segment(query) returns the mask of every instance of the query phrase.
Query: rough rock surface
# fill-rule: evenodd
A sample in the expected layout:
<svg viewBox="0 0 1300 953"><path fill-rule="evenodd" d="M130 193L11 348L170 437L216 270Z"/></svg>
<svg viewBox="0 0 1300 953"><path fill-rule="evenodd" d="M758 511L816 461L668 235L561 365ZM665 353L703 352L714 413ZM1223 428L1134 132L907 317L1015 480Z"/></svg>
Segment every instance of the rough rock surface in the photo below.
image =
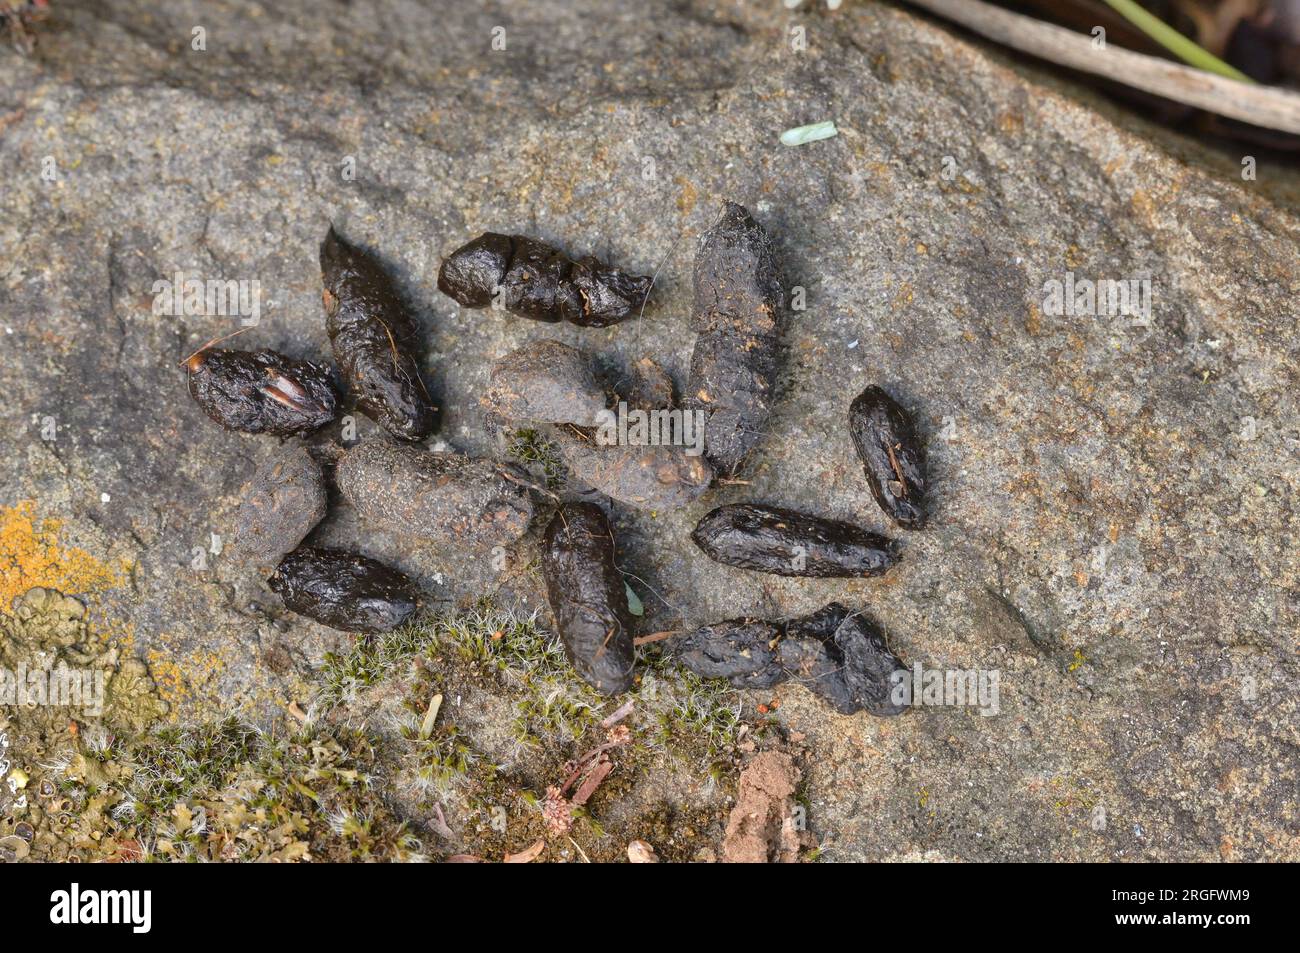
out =
<svg viewBox="0 0 1300 953"><path fill-rule="evenodd" d="M1002 677L999 713L935 706L896 720L833 716L801 686L782 686L774 718L807 736L809 822L828 859L1298 859L1296 634L1300 626L1300 338L1296 337L1297 179L1261 157L1257 181L1241 180L1241 155L1212 153L1067 83L901 10L868 2L790 12L778 4L537 2L429 7L409 0L330 4L244 0L61 3L32 58L0 50L0 433L0 507L36 499L42 517L61 519L67 543L131 570L96 596L91 613L131 630L137 652L161 652L179 668L174 715L207 706L270 718L310 683L312 665L344 638L311 623L267 618L265 592L212 538L231 522L242 484L279 451L274 440L221 432L187 399L177 363L207 339L238 329L241 317L153 314L155 282L176 275L261 282L260 322L236 343L328 359L316 248L331 219L387 259L417 310L445 417L438 439L459 452L500 456L478 407L492 361L536 335L534 322L459 308L434 288L441 257L485 229L526 232L659 278L644 319L601 331L555 326L554 337L628 362L650 353L683 381L692 346L690 268L697 240L727 197L746 204L773 237L792 303L778 396L746 485L722 486L675 512L616 511L625 566L652 585L645 631L691 627L740 614L782 619L836 600L869 607L901 657L930 668L995 669ZM687 540L698 517L718 504L755 498L885 529L843 425L848 400L874 381L912 410L928 448L930 528L908 536L909 558L883 581L761 578L712 563ZM313 542L347 546L364 532L367 552L423 581L439 577L455 599L492 592L538 606L540 580L482 559L431 560L337 506ZM1044 309L1044 282L1150 277L1151 321L1055 315ZM840 125L838 137L793 149L777 144L782 129L826 118ZM271 651L293 660L284 675L264 663ZM808 48L792 49L791 27L803 26ZM194 26L206 28L206 50L191 48ZM495 26L505 26L506 50L491 49ZM378 429L357 414L358 440Z"/></svg>

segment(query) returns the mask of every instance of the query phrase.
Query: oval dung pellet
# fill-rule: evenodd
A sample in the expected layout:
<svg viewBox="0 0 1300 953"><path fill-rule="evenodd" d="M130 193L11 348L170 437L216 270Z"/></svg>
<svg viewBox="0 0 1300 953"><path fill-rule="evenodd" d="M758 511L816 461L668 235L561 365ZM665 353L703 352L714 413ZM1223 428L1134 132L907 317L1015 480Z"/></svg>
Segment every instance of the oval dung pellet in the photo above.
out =
<svg viewBox="0 0 1300 953"><path fill-rule="evenodd" d="M878 386L868 386L850 405L849 416L850 433L874 498L883 511L901 527L920 530L925 525L926 457L924 444L919 438L908 413Z"/></svg>
<svg viewBox="0 0 1300 953"><path fill-rule="evenodd" d="M507 478L509 468L491 461L473 459L458 453L437 453L411 446L371 440L346 451L337 464L336 479L340 491L363 520L438 546L454 545L477 549L513 543L526 532L534 510L526 489Z"/></svg>
<svg viewBox="0 0 1300 953"><path fill-rule="evenodd" d="M726 621L701 627L682 637L674 648L675 656L692 671L702 676L726 678L735 687L764 688L774 686L789 677L780 663L777 647L784 634L782 624L746 618Z"/></svg>
<svg viewBox="0 0 1300 953"><path fill-rule="evenodd" d="M591 357L579 349L555 340L537 340L524 345L497 361L491 369L489 388L481 401L486 408L509 420L575 424L579 426L595 426L607 402L606 394L596 375Z"/></svg>
<svg viewBox="0 0 1300 953"><path fill-rule="evenodd" d="M189 373L188 388L192 397L209 417L228 430L284 437L308 434L331 422L335 416L335 397L329 368L322 364L292 359L271 349L251 351L208 348L194 353L184 363Z"/></svg>
<svg viewBox="0 0 1300 953"><path fill-rule="evenodd" d="M566 653L578 674L603 695L622 693L631 687L635 655L625 584L615 562L615 544L610 524L598 506L590 503L569 503L560 507L546 529L543 542L542 567L549 602Z"/></svg>
<svg viewBox="0 0 1300 953"><path fill-rule="evenodd" d="M236 556L268 574L279 564L283 557L294 550L326 515L328 496L321 468L306 449L297 446L270 461L241 491L241 502L234 519L232 549Z"/></svg>
<svg viewBox="0 0 1300 953"><path fill-rule="evenodd" d="M319 249L327 327L335 358L356 398L358 408L399 439L419 441L433 432L437 424L436 411L421 378L417 360L419 328L391 277L372 255L342 238L332 227Z"/></svg>
<svg viewBox="0 0 1300 953"><path fill-rule="evenodd" d="M577 479L615 500L643 510L665 511L689 505L709 488L714 472L703 456L689 454L686 447L669 445L648 446L619 444L600 446L593 435L579 435L566 428L556 428L554 440L566 465Z"/></svg>
<svg viewBox="0 0 1300 953"><path fill-rule="evenodd" d="M355 553L335 549L303 547L286 556L268 582L290 610L332 628L350 632L375 633L390 631L409 619L419 607L419 591L405 575L377 561Z"/></svg>
<svg viewBox="0 0 1300 953"><path fill-rule="evenodd" d="M697 254L694 267L694 328L697 333L683 405L706 412L705 455L719 475L735 475L764 434L770 414L779 363L782 292L769 237L743 206L728 202L718 223L707 234Z"/></svg>
<svg viewBox="0 0 1300 953"><path fill-rule="evenodd" d="M691 538L711 559L728 565L785 576L802 577L865 577L883 574L898 560L898 543L850 523L813 516L777 507L754 504L731 504L716 508L699 521Z"/></svg>
<svg viewBox="0 0 1300 953"><path fill-rule="evenodd" d="M900 714L906 707L893 699L894 673L907 667L889 648L880 632L862 613L852 612L838 603L832 603L807 616L780 621L737 619L706 625L681 638L674 647L674 656L693 672L705 677L724 677L736 688L768 688L789 680L798 681L844 715L863 710L880 717Z"/></svg>

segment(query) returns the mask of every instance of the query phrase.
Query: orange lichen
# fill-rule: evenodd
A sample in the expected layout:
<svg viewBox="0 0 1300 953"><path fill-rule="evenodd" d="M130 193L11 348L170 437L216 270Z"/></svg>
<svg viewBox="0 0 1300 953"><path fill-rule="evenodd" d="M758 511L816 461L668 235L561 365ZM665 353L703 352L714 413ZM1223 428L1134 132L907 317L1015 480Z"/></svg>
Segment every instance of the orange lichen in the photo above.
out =
<svg viewBox="0 0 1300 953"><path fill-rule="evenodd" d="M61 547L59 540L62 521L37 518L33 501L27 500L10 507L0 507L0 612L11 613L14 598L37 586L55 589L68 595L78 595L120 585L124 576L121 572L81 549Z"/></svg>
<svg viewBox="0 0 1300 953"><path fill-rule="evenodd" d="M159 696L170 707L169 720L176 722L180 714L195 707L220 709L224 703L216 684L229 665L230 650L225 648L217 652L184 648L177 637L164 633L158 637L159 645L146 651L145 656Z"/></svg>

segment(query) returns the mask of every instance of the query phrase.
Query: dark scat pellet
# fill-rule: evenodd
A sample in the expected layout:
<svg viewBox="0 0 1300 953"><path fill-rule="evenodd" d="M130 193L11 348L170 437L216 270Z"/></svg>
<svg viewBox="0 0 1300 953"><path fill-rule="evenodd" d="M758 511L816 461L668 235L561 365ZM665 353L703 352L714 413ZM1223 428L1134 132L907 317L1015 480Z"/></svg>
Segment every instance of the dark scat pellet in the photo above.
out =
<svg viewBox="0 0 1300 953"><path fill-rule="evenodd" d="M679 659L694 672L702 676L727 678L734 687L771 688L788 677L781 665L776 649L784 633L780 623L751 619L737 619L704 626L684 637L675 648Z"/></svg>
<svg viewBox="0 0 1300 953"><path fill-rule="evenodd" d="M711 559L728 565L785 576L804 577L865 577L883 574L898 560L899 552L896 542L850 523L803 514L782 508L755 504L731 504L716 508L701 519L692 534L692 539Z"/></svg>
<svg viewBox="0 0 1300 953"><path fill-rule="evenodd" d="M892 674L907 667L889 648L883 635L870 620L858 613L848 617L835 632L834 643L842 663L841 676L853 710L865 710L874 715L889 716L901 714L906 708L892 699L894 684L891 678Z"/></svg>
<svg viewBox="0 0 1300 953"><path fill-rule="evenodd" d="M649 411L669 409L675 406L674 386L672 379L662 367L651 358L646 357L636 361L616 383L615 389L629 408Z"/></svg>
<svg viewBox="0 0 1300 953"><path fill-rule="evenodd" d="M390 631L409 619L419 606L418 589L405 575L373 559L343 550L305 547L287 555L269 581L270 588L281 596L287 608L329 627L350 632L377 633Z"/></svg>
<svg viewBox="0 0 1300 953"><path fill-rule="evenodd" d="M417 357L419 328L389 274L372 255L344 240L332 227L319 249L328 332L336 360L357 399L357 407L399 439L417 441L429 436L437 425L436 411L420 376Z"/></svg>
<svg viewBox="0 0 1300 953"><path fill-rule="evenodd" d="M208 348L195 353L184 362L189 374L189 393L208 416L228 430L285 437L308 434L331 422L335 416L335 396L328 367L314 362L295 360L270 349L251 351Z"/></svg>
<svg viewBox="0 0 1300 953"><path fill-rule="evenodd" d="M761 688L770 687L796 676L810 681L835 670L836 664L824 646L848 616L850 610L837 603L832 603L807 616L775 621L747 618L733 619L701 627L682 637L673 647L674 655L691 670L703 676L727 678L735 687Z"/></svg>
<svg viewBox="0 0 1300 953"><path fill-rule="evenodd" d="M862 613L854 613L834 602L807 616L777 622L744 618L704 626L683 637L673 649L678 660L700 676L725 678L736 688L768 688L789 680L800 682L844 715L864 710L879 716L894 716L906 709L892 700L892 674L907 667L890 649L876 627Z"/></svg>
<svg viewBox="0 0 1300 953"><path fill-rule="evenodd" d="M702 409L707 413L705 454L720 475L734 475L763 436L769 417L778 370L782 292L769 237L743 206L728 202L718 223L708 232L695 258L693 327L697 334L684 401L685 407Z"/></svg>
<svg viewBox="0 0 1300 953"><path fill-rule="evenodd" d="M917 435L909 415L881 387L869 386L854 400L849 409L850 433L875 500L888 516L901 526L910 529L920 529L925 525L926 460L925 447Z"/></svg>
<svg viewBox="0 0 1300 953"><path fill-rule="evenodd" d="M328 497L324 478L320 467L305 448L296 447L280 455L259 471L255 478L241 490L241 502L234 519L231 547L238 557L269 575L286 554L292 552L326 515Z"/></svg>
<svg viewBox="0 0 1300 953"><path fill-rule="evenodd" d="M445 259L439 271L438 289L466 308L482 308L491 304L495 291L499 288L506 311L538 321L553 322L565 321L584 327L607 327L640 313L651 288L651 278L624 273L590 256L574 260L550 244L524 236L487 232L458 249Z"/></svg>
<svg viewBox="0 0 1300 953"><path fill-rule="evenodd" d="M603 695L625 692L631 685L635 654L625 584L615 562L615 546L611 526L600 508L591 503L572 503L561 506L544 532L542 566L549 603L568 658L579 675Z"/></svg>

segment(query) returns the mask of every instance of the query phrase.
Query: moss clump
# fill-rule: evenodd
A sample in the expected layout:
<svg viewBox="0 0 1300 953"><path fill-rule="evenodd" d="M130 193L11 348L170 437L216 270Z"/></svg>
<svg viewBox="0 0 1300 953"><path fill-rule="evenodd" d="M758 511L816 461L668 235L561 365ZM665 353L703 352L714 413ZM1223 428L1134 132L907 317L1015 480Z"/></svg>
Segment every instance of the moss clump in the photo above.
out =
<svg viewBox="0 0 1300 953"><path fill-rule="evenodd" d="M576 677L556 636L540 627L536 613L524 616L501 611L485 601L466 611L427 616L397 630L356 644L348 654L327 656L322 674L323 682L316 704L322 712L357 697L358 691L400 671L418 658L430 660L448 655L463 668L457 675L470 680L476 675L490 674L511 697L514 735L519 742L536 748L544 737L567 743L580 738L605 700Z"/></svg>
<svg viewBox="0 0 1300 953"><path fill-rule="evenodd" d="M129 771L122 799L111 814L136 843L141 859L190 860L405 860L421 858L422 844L386 805L374 785L381 756L371 739L360 732L336 726L321 728L290 737L274 737L236 719L211 725L165 730L133 750L121 752Z"/></svg>
<svg viewBox="0 0 1300 953"><path fill-rule="evenodd" d="M63 754L41 758L39 792L25 816L37 829L30 853L39 859L138 860L410 860L465 852L493 861L542 843L537 861L624 860L631 839L648 839L665 859L692 859L720 839L726 813L725 780L733 775L742 722L739 695L727 686L675 670L649 650L635 691L613 699L601 697L575 675L556 636L542 627L536 614L517 614L484 603L427 616L326 659L306 728L264 730L234 719L143 733L127 728L84 730L61 742ZM610 772L579 797L587 773L602 759ZM617 725L607 728L600 722L630 700ZM687 792L667 804L665 791Z"/></svg>
<svg viewBox="0 0 1300 953"><path fill-rule="evenodd" d="M511 434L507 448L507 454L519 461L525 468L543 478L547 488L553 490L560 486L567 474L567 469L555 444L548 440L535 429L518 429Z"/></svg>

